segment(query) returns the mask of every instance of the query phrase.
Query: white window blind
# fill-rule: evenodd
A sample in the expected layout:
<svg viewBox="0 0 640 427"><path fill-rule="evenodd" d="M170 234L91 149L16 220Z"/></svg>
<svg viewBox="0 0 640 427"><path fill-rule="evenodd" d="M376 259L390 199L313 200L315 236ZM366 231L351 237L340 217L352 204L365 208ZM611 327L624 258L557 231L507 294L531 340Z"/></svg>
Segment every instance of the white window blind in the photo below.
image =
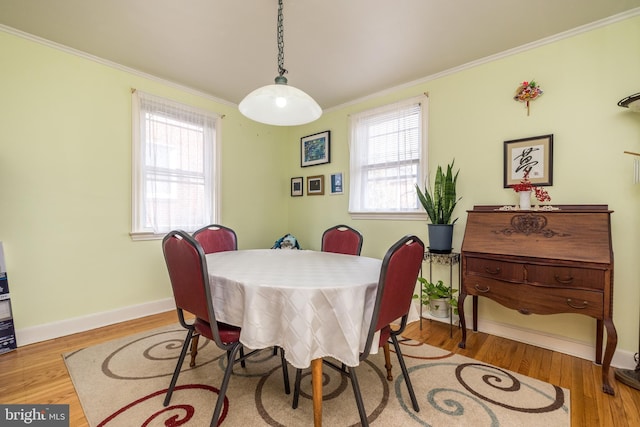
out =
<svg viewBox="0 0 640 427"><path fill-rule="evenodd" d="M426 166L427 162L426 122L427 96L415 98L355 114L350 117L350 190L349 210L351 214L398 213L421 213L416 193L415 186L427 176Z"/></svg>
<svg viewBox="0 0 640 427"><path fill-rule="evenodd" d="M136 90L133 94L133 138L134 142L133 165L133 207L132 238L154 238L159 237L174 229L193 231L203 226L217 221L217 175L218 171L216 143L219 118L216 114Z"/></svg>

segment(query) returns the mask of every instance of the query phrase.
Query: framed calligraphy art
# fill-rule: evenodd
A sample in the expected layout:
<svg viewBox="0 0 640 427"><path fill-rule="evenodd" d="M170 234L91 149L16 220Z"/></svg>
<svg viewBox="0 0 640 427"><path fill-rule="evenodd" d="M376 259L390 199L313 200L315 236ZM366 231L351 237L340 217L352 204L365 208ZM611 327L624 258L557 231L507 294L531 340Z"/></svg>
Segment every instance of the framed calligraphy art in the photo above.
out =
<svg viewBox="0 0 640 427"><path fill-rule="evenodd" d="M528 177L533 185L542 186L551 186L553 182L553 134L539 136L507 141L504 142L504 188L508 188L513 185L518 183L528 171Z"/></svg>

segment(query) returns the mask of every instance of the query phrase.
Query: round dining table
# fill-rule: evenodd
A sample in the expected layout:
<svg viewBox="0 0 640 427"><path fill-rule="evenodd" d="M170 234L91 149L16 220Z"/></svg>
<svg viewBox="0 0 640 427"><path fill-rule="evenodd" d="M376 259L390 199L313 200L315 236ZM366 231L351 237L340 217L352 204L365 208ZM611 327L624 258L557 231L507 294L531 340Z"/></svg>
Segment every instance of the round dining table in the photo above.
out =
<svg viewBox="0 0 640 427"><path fill-rule="evenodd" d="M315 427L321 425L322 413L322 358L331 357L348 366L358 366L360 352L364 349L376 296L382 261L374 258L305 250L271 249L255 249L212 253L206 255L207 266L216 320L242 328L240 340L247 348L258 349L276 346L283 348L288 362L296 368L312 367L314 422Z"/></svg>

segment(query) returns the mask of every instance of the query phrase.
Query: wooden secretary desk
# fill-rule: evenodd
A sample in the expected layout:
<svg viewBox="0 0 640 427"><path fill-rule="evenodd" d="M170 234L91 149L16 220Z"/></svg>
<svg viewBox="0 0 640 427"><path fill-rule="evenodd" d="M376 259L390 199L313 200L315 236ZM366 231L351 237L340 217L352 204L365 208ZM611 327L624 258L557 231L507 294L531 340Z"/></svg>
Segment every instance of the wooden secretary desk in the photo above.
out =
<svg viewBox="0 0 640 427"><path fill-rule="evenodd" d="M513 210L498 206L476 206L469 212L461 252L461 287L458 308L462 330L461 349L466 347L466 325L463 307L467 295L473 296L473 330L477 331L478 296L486 297L523 314L544 314L567 313L582 314L596 319L596 363L602 363L602 390L611 395L615 393L609 382L609 368L617 343L617 334L612 319L613 289L613 255L611 237L610 211L607 205L560 205L548 210ZM603 325L607 332L606 348L602 359Z"/></svg>

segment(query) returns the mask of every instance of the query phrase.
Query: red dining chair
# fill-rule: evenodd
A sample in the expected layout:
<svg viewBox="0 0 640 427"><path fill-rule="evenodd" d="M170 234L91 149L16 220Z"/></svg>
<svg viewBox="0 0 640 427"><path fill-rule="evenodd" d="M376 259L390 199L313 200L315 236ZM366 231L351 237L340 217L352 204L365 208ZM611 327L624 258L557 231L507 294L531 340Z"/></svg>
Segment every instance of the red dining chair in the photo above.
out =
<svg viewBox="0 0 640 427"><path fill-rule="evenodd" d="M234 230L225 226L217 224L210 224L195 231L192 235L201 245L205 254L227 251L237 250L237 237ZM198 354L199 335L195 334L192 341L191 352L190 367L194 367L197 354ZM246 367L243 361L242 367ZM241 350L241 356L243 355Z"/></svg>
<svg viewBox="0 0 640 427"><path fill-rule="evenodd" d="M162 243L163 251L173 291L179 322L188 331L164 401L164 407L169 404L189 346L194 334L199 334L211 340L221 349L227 351L227 366L224 373L211 423L212 427L217 426L229 381L232 373L234 364L243 361L260 350L254 350L246 355L237 356L243 347L239 340L241 328L216 321L213 305L205 254L200 244L186 232L177 230L169 233L165 236ZM290 394L288 374L283 352L281 350L281 360L285 382L285 393ZM196 317L193 323L186 323L184 312L190 313Z"/></svg>
<svg viewBox="0 0 640 427"><path fill-rule="evenodd" d="M323 233L321 251L353 255L360 255L363 242L363 237L361 233L354 229L346 225L337 225L328 229ZM393 380L392 367L390 360L390 353L389 344L385 343L383 347L385 358L385 366L387 373L388 382Z"/></svg>
<svg viewBox="0 0 640 427"><path fill-rule="evenodd" d="M233 229L217 224L212 224L199 229L193 233L193 237L199 242L206 254L225 251L237 250L237 237L235 232Z"/></svg>
<svg viewBox="0 0 640 427"><path fill-rule="evenodd" d="M377 345L381 347L390 340L394 347L412 403L414 411L419 412L419 406L409 376L397 338L404 330L406 326L414 290L424 255L424 244L417 236L407 235L394 244L387 252L384 258L381 269L374 308L364 350L360 355L359 360L363 361L369 356L373 342L374 334L380 330L380 337ZM325 359L325 364L350 377L362 426L369 426L356 374L356 367L339 366ZM300 390L300 375L297 374L294 387L293 408L297 407ZM400 318L400 325L397 329L391 328L391 323Z"/></svg>
<svg viewBox="0 0 640 427"><path fill-rule="evenodd" d="M363 242L363 237L361 233L354 229L346 225L337 225L326 230L322 236L321 251L353 255L360 255Z"/></svg>

